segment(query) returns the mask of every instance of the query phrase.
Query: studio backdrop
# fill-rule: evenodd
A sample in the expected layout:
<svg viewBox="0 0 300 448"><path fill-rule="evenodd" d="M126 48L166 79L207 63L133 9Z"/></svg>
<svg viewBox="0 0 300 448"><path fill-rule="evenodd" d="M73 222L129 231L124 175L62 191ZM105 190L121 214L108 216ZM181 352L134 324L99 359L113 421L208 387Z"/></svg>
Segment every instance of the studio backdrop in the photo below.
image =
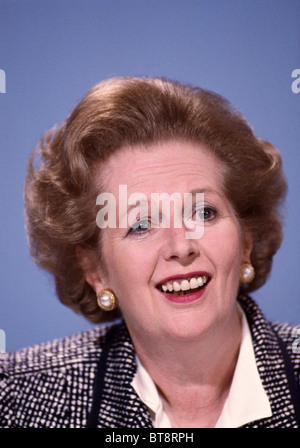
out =
<svg viewBox="0 0 300 448"><path fill-rule="evenodd" d="M299 282L300 216L300 147L300 0L42 0L0 0L0 148L1 152L0 175L1 202L0 211L0 350L12 351L90 328L91 324L62 305L56 297L52 279L36 267L29 257L24 222L23 187L27 161L32 149L48 128L61 123L90 87L104 79L117 76L163 76L216 91L227 98L242 111L258 136L273 143L281 152L289 187L287 202L283 212L285 220L285 240L275 258L272 273L266 285L252 295L269 319L300 324Z"/></svg>

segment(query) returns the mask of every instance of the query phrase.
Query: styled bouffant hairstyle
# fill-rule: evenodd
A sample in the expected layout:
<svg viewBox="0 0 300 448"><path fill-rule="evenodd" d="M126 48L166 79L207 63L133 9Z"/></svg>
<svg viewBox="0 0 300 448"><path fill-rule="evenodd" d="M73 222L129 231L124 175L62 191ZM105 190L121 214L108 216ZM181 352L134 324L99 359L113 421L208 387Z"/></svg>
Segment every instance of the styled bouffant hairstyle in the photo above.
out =
<svg viewBox="0 0 300 448"><path fill-rule="evenodd" d="M59 128L48 131L30 156L25 186L26 223L30 253L37 264L54 276L57 295L62 302L94 323L117 317L119 311L103 314L96 304L95 293L84 278L84 269L77 256L77 248L81 247L95 255L97 262L101 263L101 232L96 223L96 197L100 192L96 190L93 173L95 167L126 145L149 144L164 140L179 139L204 144L222 162L224 179L224 192L231 203L242 227L252 229L254 243L252 261L256 271L255 279L248 285L241 286L241 290L248 292L255 290L264 284L270 272L273 256L280 246L282 238L280 207L286 192L286 185L280 155L275 147L255 136L252 129L240 113L226 100L215 93L161 78L112 78L101 82L90 90Z"/></svg>

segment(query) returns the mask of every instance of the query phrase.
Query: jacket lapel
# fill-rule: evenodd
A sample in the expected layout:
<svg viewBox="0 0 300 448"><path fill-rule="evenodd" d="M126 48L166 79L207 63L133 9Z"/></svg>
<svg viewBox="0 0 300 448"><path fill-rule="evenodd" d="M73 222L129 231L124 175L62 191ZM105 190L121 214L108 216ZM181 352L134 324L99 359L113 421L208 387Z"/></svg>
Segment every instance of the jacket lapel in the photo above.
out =
<svg viewBox="0 0 300 448"><path fill-rule="evenodd" d="M134 428L149 428L153 427L150 415L146 406L138 397L131 384L137 369L134 348L126 326L122 323L119 329L119 333L114 336L107 360L103 393L100 408L98 423L98 427L115 428L127 427ZM297 427L296 419L288 379L282 354L273 326L265 318L259 308L249 296L240 296L239 301L246 314L252 334L253 344L258 371L269 400L273 415L269 418L255 421L243 426L249 428L270 427Z"/></svg>
<svg viewBox="0 0 300 448"><path fill-rule="evenodd" d="M247 296L241 296L239 300L246 314L252 334L253 344L258 371L264 388L268 397L272 411L272 417L256 421L250 423L245 427L295 427L297 426L287 374L282 354L277 337L271 323L267 321L259 308L252 299Z"/></svg>
<svg viewBox="0 0 300 448"><path fill-rule="evenodd" d="M107 360L104 386L98 422L98 427L102 427L119 428L123 427L138 428L152 427L151 418L147 408L137 395L131 385L133 379L137 369L135 355L135 351L127 329L123 322L115 335Z"/></svg>

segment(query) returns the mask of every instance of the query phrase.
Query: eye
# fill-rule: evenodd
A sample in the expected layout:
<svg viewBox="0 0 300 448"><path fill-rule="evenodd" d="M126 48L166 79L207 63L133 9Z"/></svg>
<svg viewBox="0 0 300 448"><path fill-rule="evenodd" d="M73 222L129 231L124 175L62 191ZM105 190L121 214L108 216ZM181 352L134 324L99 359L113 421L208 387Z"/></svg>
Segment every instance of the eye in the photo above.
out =
<svg viewBox="0 0 300 448"><path fill-rule="evenodd" d="M134 230L139 232L140 231L144 231L149 229L149 222L145 220L141 221L139 221L135 223L132 227Z"/></svg>
<svg viewBox="0 0 300 448"><path fill-rule="evenodd" d="M135 234L140 234L144 233L148 231L150 227L150 225L149 221L145 219L146 220L140 220L134 223L130 228L128 232L128 234L132 234L137 233Z"/></svg>
<svg viewBox="0 0 300 448"><path fill-rule="evenodd" d="M217 214L216 210L214 208L210 207L203 207L196 211L196 213L200 219L203 219L203 221L209 221L215 218Z"/></svg>

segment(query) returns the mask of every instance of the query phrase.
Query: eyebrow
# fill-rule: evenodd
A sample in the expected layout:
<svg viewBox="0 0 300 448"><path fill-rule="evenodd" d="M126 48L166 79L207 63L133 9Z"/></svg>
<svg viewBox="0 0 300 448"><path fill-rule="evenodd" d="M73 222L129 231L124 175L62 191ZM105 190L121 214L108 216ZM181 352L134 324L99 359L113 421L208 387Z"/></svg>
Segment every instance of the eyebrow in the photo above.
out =
<svg viewBox="0 0 300 448"><path fill-rule="evenodd" d="M138 200L136 204L127 205L127 212L129 212L133 209L139 207L147 206L148 207L151 202L151 194L153 193L150 193L150 199L147 195L147 200ZM207 193L210 194L214 194L220 196L220 194L214 190L209 188L197 188L188 192L184 192L183 194L188 193L194 195L198 193L202 193L203 194ZM171 195L179 192L174 192L169 196L173 196ZM164 194L161 192L157 193L154 194Z"/></svg>
<svg viewBox="0 0 300 448"><path fill-rule="evenodd" d="M212 189L208 188L202 188L200 189L193 189L193 190L189 192L193 194L202 193L208 193L215 194L219 196L221 195L216 191Z"/></svg>

